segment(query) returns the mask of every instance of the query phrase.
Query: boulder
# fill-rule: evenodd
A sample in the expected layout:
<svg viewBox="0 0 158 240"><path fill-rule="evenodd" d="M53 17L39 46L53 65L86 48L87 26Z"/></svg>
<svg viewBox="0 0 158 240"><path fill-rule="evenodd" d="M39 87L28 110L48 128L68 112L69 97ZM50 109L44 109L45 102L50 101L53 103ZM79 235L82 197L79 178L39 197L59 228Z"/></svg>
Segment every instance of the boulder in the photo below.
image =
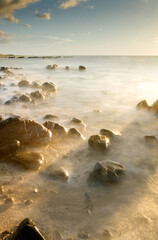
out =
<svg viewBox="0 0 158 240"><path fill-rule="evenodd" d="M44 161L44 158L42 154L35 152L20 152L14 155L13 156L10 160L11 160L13 164L14 163L18 164L22 166L26 169L29 169L36 170L40 168Z"/></svg>
<svg viewBox="0 0 158 240"><path fill-rule="evenodd" d="M48 115L45 115L44 119L47 119L45 120L50 119L55 119L59 118L55 115L51 114L46 114Z"/></svg>
<svg viewBox="0 0 158 240"><path fill-rule="evenodd" d="M46 128L40 124L32 120L26 120L20 117L11 117L7 119L0 122L0 137L1 135L0 141L0 145L7 144L9 143L7 142L12 142L17 140L20 141L21 145L26 145L35 146L46 145L51 141L52 133Z"/></svg>
<svg viewBox="0 0 158 240"><path fill-rule="evenodd" d="M119 176L125 173L125 168L122 164L108 160L104 161L101 161L96 163L93 170L89 175L89 179L91 180L98 181L104 183L115 183L119 181Z"/></svg>
<svg viewBox="0 0 158 240"><path fill-rule="evenodd" d="M66 135L67 133L67 129L65 128L59 124L54 122L48 121L46 121L43 125L47 128L52 132L52 137L62 137Z"/></svg>
<svg viewBox="0 0 158 240"><path fill-rule="evenodd" d="M3 104L7 105L14 104L12 103L17 103L19 101L18 97L14 96L9 100L8 100Z"/></svg>
<svg viewBox="0 0 158 240"><path fill-rule="evenodd" d="M18 84L19 87L29 87L30 86L29 82L25 80L21 80Z"/></svg>
<svg viewBox="0 0 158 240"><path fill-rule="evenodd" d="M31 100L29 96L23 94L23 95L20 96L19 99L20 102L31 102Z"/></svg>
<svg viewBox="0 0 158 240"><path fill-rule="evenodd" d="M83 127L86 127L87 126L81 119L74 117L71 119L71 123L75 125L79 125Z"/></svg>
<svg viewBox="0 0 158 240"><path fill-rule="evenodd" d="M156 101L150 106L149 107L149 111L153 112L154 113L158 113L158 100Z"/></svg>
<svg viewBox="0 0 158 240"><path fill-rule="evenodd" d="M72 129L69 129L67 133L67 137L70 138L84 139L85 141L85 137L75 128L70 128Z"/></svg>
<svg viewBox="0 0 158 240"><path fill-rule="evenodd" d="M136 106L138 110L146 110L150 107L149 106L146 100L143 100L136 105L138 106Z"/></svg>
<svg viewBox="0 0 158 240"><path fill-rule="evenodd" d="M65 70L70 70L70 68L71 67L67 66L66 65Z"/></svg>
<svg viewBox="0 0 158 240"><path fill-rule="evenodd" d="M38 91L34 91L36 92L32 92L31 91L30 96L33 100L43 100L44 98L43 94Z"/></svg>
<svg viewBox="0 0 158 240"><path fill-rule="evenodd" d="M44 172L44 174L51 178L52 180L56 180L64 182L67 182L68 178L68 174L66 170L62 167L57 166L53 165L49 166Z"/></svg>
<svg viewBox="0 0 158 240"><path fill-rule="evenodd" d="M10 143L8 139L8 143L4 144L1 144L0 147L0 156L11 154L14 154L20 147L20 142L16 140L14 140L11 142Z"/></svg>
<svg viewBox="0 0 158 240"><path fill-rule="evenodd" d="M158 139L154 136L144 136L144 139L145 143L149 145L150 146L158 146Z"/></svg>
<svg viewBox="0 0 158 240"><path fill-rule="evenodd" d="M113 132L107 129L101 129L100 131L100 135L102 135L109 139L110 143L112 141L119 140L121 136L119 135L114 134Z"/></svg>
<svg viewBox="0 0 158 240"><path fill-rule="evenodd" d="M56 64L52 64L54 65L48 65L47 64L46 69L51 70L57 70L58 69L58 65Z"/></svg>
<svg viewBox="0 0 158 240"><path fill-rule="evenodd" d="M79 70L83 70L81 71L86 70L86 67L81 65L80 65L79 68Z"/></svg>
<svg viewBox="0 0 158 240"><path fill-rule="evenodd" d="M51 93L55 93L57 90L56 86L51 82L46 82L42 84L42 91L45 91Z"/></svg>
<svg viewBox="0 0 158 240"><path fill-rule="evenodd" d="M15 232L12 237L11 240L45 240L44 236L43 236L35 225L30 219L27 218L23 220L20 224Z"/></svg>
<svg viewBox="0 0 158 240"><path fill-rule="evenodd" d="M30 86L32 88L40 88L41 86L36 82L34 80Z"/></svg>
<svg viewBox="0 0 158 240"><path fill-rule="evenodd" d="M89 147L96 150L106 150L109 146L109 139L104 136L100 135L92 135L88 140Z"/></svg>

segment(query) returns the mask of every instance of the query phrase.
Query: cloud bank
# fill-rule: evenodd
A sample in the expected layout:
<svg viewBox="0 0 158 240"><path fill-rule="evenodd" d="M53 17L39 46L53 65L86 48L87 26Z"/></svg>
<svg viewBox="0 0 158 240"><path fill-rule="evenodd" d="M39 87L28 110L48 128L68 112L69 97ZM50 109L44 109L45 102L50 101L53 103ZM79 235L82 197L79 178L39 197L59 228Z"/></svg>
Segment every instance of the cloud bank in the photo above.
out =
<svg viewBox="0 0 158 240"><path fill-rule="evenodd" d="M46 20L50 20L51 19L51 15L50 12L46 12L42 14L39 14L37 10L35 13L36 18Z"/></svg>
<svg viewBox="0 0 158 240"><path fill-rule="evenodd" d="M24 27L27 28L31 28L31 25L29 24L25 24Z"/></svg>
<svg viewBox="0 0 158 240"><path fill-rule="evenodd" d="M66 1L65 1L59 5L59 8L62 9L66 9L75 7L81 3L83 2L87 2L89 0L68 0Z"/></svg>
<svg viewBox="0 0 158 240"><path fill-rule="evenodd" d="M21 9L26 8L29 4L38 2L41 0L0 0L0 18L8 20L11 23L18 23L19 21L18 19L14 17L14 11Z"/></svg>
<svg viewBox="0 0 158 240"><path fill-rule="evenodd" d="M9 34L3 31L0 31L0 44L4 44L10 42L12 39L13 34Z"/></svg>

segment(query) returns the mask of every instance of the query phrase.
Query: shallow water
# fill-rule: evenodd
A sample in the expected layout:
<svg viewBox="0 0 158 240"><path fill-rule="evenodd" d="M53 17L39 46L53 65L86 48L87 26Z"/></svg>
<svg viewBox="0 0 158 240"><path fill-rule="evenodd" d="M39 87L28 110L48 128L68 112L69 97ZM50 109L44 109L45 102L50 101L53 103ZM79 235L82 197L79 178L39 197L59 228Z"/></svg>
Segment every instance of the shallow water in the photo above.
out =
<svg viewBox="0 0 158 240"><path fill-rule="evenodd" d="M72 117L81 118L87 125L86 129L78 128L86 138L93 134L97 134L101 128L106 128L118 133L121 133L124 137L122 142L113 146L113 150L106 154L89 151L87 141L80 142L72 141L67 144L55 143L46 149L38 149L39 152L43 153L47 162L41 171L48 165L55 163L66 168L70 176L68 183L64 184L53 181L40 172L27 172L2 162L0 169L1 173L0 184L5 186L5 195L9 189L13 189L13 194L9 194L15 198L14 206L6 208L3 203L6 196L0 196L0 213L1 219L0 232L12 227L25 217L31 217L37 224L47 239L52 240L54 231L60 231L66 238L78 239L78 231L87 230L90 234L90 239L106 239L102 232L108 228L112 234L112 239L122 240L139 239L157 239L157 225L158 221L157 208L158 191L157 184L157 149L148 149L142 142L143 135L158 135L158 128L157 117L145 113L138 112L135 107L140 100L145 99L151 104L157 99L158 79L158 57L73 57L71 58L45 59L0 59L0 66L23 68L13 71L16 75L0 80L5 86L0 89L0 114L6 118L11 114L18 115L44 123L43 117L47 114L53 114L59 117L57 121L67 128L73 127L70 123ZM41 84L46 81L50 81L56 84L58 90L56 94L26 109L19 103L7 106L3 103L18 93L29 93L35 90L28 88L10 87L11 82L16 84L23 79L27 79L30 83L35 80ZM110 159L124 164L126 168L126 175L121 183L115 186L88 186L87 181L88 174L98 160ZM91 193L94 208L90 216L87 210L85 192ZM54 71L44 69L49 64L59 64L59 69ZM26 206L23 201L32 198L33 204ZM83 65L88 69L82 72L78 70L78 65ZM67 65L71 67L69 71L63 70ZM18 176L24 176L21 181ZM38 192L33 192L36 187Z"/></svg>

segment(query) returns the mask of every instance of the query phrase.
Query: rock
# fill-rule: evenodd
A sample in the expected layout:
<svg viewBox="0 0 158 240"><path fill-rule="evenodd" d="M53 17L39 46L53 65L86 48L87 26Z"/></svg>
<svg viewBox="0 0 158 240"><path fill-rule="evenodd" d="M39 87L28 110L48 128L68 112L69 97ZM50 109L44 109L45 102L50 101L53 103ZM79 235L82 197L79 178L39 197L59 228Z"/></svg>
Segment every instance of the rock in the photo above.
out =
<svg viewBox="0 0 158 240"><path fill-rule="evenodd" d="M33 200L26 200L25 202L25 206L26 204L27 206L32 204L33 202Z"/></svg>
<svg viewBox="0 0 158 240"><path fill-rule="evenodd" d="M108 229L106 229L103 231L103 235L105 238L105 240L108 240L112 238L112 235Z"/></svg>
<svg viewBox="0 0 158 240"><path fill-rule="evenodd" d="M46 82L42 84L42 91L45 91L51 93L55 93L57 90L56 86L51 82Z"/></svg>
<svg viewBox="0 0 158 240"><path fill-rule="evenodd" d="M11 197L9 197L5 199L4 204L13 205L14 201L15 200Z"/></svg>
<svg viewBox="0 0 158 240"><path fill-rule="evenodd" d="M79 70L86 70L86 67L82 66L79 66Z"/></svg>
<svg viewBox="0 0 158 240"><path fill-rule="evenodd" d="M82 239L86 239L90 238L90 234L86 231L83 230L78 233L78 237Z"/></svg>
<svg viewBox="0 0 158 240"><path fill-rule="evenodd" d="M35 99L38 100L43 100L44 98L44 96L42 95L43 94L38 91L34 91L36 92L31 92L30 97L31 95L31 98L35 100Z"/></svg>
<svg viewBox="0 0 158 240"><path fill-rule="evenodd" d="M74 117L71 119L71 123L76 125L80 125L84 127L88 126L80 119L75 117Z"/></svg>
<svg viewBox="0 0 158 240"><path fill-rule="evenodd" d="M8 143L1 145L0 146L0 155L3 155L1 156L5 155L12 154L16 152L20 147L20 142L18 140L14 140L11 142L10 143L8 139Z"/></svg>
<svg viewBox="0 0 158 240"><path fill-rule="evenodd" d="M40 124L32 120L24 120L23 118L19 117L11 117L7 119L0 122L0 137L1 135L0 141L0 145L4 145L9 143L7 142L13 142L17 140L20 141L21 145L27 146L25 145L34 146L47 145L51 140L52 134L49 130Z"/></svg>
<svg viewBox="0 0 158 240"><path fill-rule="evenodd" d="M0 115L0 121L4 120L3 119L2 115L1 117Z"/></svg>
<svg viewBox="0 0 158 240"><path fill-rule="evenodd" d="M138 110L147 110L149 106L146 100L142 100L142 101L138 103L136 107L137 107Z"/></svg>
<svg viewBox="0 0 158 240"><path fill-rule="evenodd" d="M3 194L4 192L4 186L0 186L0 194Z"/></svg>
<svg viewBox="0 0 158 240"><path fill-rule="evenodd" d="M118 182L119 178L119 174L120 175L125 173L125 167L119 163L107 160L105 161L97 162L94 167L93 171L89 174L89 179L92 180L90 179L104 183L114 183Z"/></svg>
<svg viewBox="0 0 158 240"><path fill-rule="evenodd" d="M149 111L153 112L154 113L158 113L158 100L156 101L149 107Z"/></svg>
<svg viewBox="0 0 158 240"><path fill-rule="evenodd" d="M15 96L14 95L11 99L5 102L5 105L9 105L15 103L17 103L19 99Z"/></svg>
<svg viewBox="0 0 158 240"><path fill-rule="evenodd" d="M155 146L153 145L157 146L156 145L158 146L158 139L154 136L144 136L145 143L149 145L150 146Z"/></svg>
<svg viewBox="0 0 158 240"><path fill-rule="evenodd" d="M98 135L92 135L88 140L89 147L96 150L106 150L109 146L109 142L108 138L104 137L106 136Z"/></svg>
<svg viewBox="0 0 158 240"><path fill-rule="evenodd" d="M41 86L36 82L34 80L30 86L32 88L40 88Z"/></svg>
<svg viewBox="0 0 158 240"><path fill-rule="evenodd" d="M51 114L46 114L48 115L45 115L44 119L56 119L59 118L55 115Z"/></svg>
<svg viewBox="0 0 158 240"><path fill-rule="evenodd" d="M73 138L84 139L85 141L85 137L75 128L72 128L68 130L67 135L68 137Z"/></svg>
<svg viewBox="0 0 158 240"><path fill-rule="evenodd" d="M104 136L109 139L110 143L112 141L116 141L120 139L121 136L119 135L114 134L112 131L105 129L101 129L100 132L100 134Z"/></svg>
<svg viewBox="0 0 158 240"><path fill-rule="evenodd" d="M56 123L51 121L47 121L43 123L43 126L50 130L52 132Z"/></svg>
<svg viewBox="0 0 158 240"><path fill-rule="evenodd" d="M44 174L45 174L49 177L54 180L58 180L64 182L66 182L67 181L69 176L68 175L67 171L63 168L55 165L52 165L47 168L46 169L44 172Z"/></svg>
<svg viewBox="0 0 158 240"><path fill-rule="evenodd" d="M67 66L66 65L65 70L70 70L70 68L71 67Z"/></svg>
<svg viewBox="0 0 158 240"><path fill-rule="evenodd" d="M15 74L11 71L10 71L8 67L1 67L0 70L1 71L5 73L6 74L13 75Z"/></svg>
<svg viewBox="0 0 158 240"><path fill-rule="evenodd" d="M38 170L40 168L44 161L44 159L43 155L35 152L20 152L16 154L11 158L11 160L14 164L15 163L19 164L25 168L26 169Z"/></svg>
<svg viewBox="0 0 158 240"><path fill-rule="evenodd" d="M23 95L20 96L19 99L20 102L31 102L31 100L29 96L23 94Z"/></svg>
<svg viewBox="0 0 158 240"><path fill-rule="evenodd" d="M19 87L29 87L30 86L29 82L25 80L21 80L18 84Z"/></svg>
<svg viewBox="0 0 158 240"><path fill-rule="evenodd" d="M67 133L67 129L62 126L59 124L54 122L48 121L46 121L43 125L47 128L52 132L52 137L62 137L66 135Z"/></svg>
<svg viewBox="0 0 158 240"><path fill-rule="evenodd" d="M38 229L35 225L30 219L27 218L22 221L13 235L12 240L45 240L45 239Z"/></svg>
<svg viewBox="0 0 158 240"><path fill-rule="evenodd" d="M58 65L56 64L52 64L54 65L48 65L47 64L46 69L51 70L57 70L58 69Z"/></svg>

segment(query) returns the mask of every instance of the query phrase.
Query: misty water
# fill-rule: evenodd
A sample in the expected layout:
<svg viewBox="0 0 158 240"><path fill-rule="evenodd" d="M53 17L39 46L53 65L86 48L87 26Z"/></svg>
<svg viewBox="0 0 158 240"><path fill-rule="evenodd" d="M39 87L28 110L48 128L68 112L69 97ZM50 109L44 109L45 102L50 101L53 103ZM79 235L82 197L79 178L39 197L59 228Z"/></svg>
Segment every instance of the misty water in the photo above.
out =
<svg viewBox="0 0 158 240"><path fill-rule="evenodd" d="M81 232L87 232L89 239L110 239L106 234L107 229L111 234L111 238L115 240L144 240L149 239L156 240L158 235L157 225L158 221L157 205L158 193L158 174L157 165L158 155L157 148L148 148L143 141L143 137L147 135L158 136L158 127L157 118L152 114L136 110L136 104L145 98L150 105L157 100L158 84L158 57L152 57L79 57L63 57L55 59L0 59L0 66L18 68L22 68L18 70L13 69L14 75L0 79L0 83L5 85L0 88L0 114L4 119L12 115L16 115L31 119L43 124L45 120L43 119L46 114L52 114L58 116L57 122L68 129L74 126L70 122L73 117L81 118L86 124L86 128L75 126L86 139L82 141L73 140L67 143L53 142L49 147L35 150L44 155L46 162L39 171L27 171L2 162L0 168L0 185L4 186L4 194L0 196L0 213L1 219L0 232L13 227L26 217L32 218L46 238L51 240L55 239L56 231L61 233L65 239L80 239ZM88 175L92 171L94 164L98 161L107 159L118 162L124 165L126 169L126 174L119 184L105 186L99 185L89 186L87 182ZM35 90L29 88L19 88L17 85L20 80L35 81L41 84L45 82L53 82L57 87L57 93L47 97L42 101L38 101L36 105L30 105L19 103L8 105L3 104L8 100L23 93L30 93ZM98 134L101 128L106 128L122 136L122 140L114 145L107 154L89 150L87 140L91 135ZM43 173L50 164L56 164L63 167L69 173L69 179L67 183L63 183L50 179ZM14 199L14 204L9 207L4 207L4 198L11 195ZM90 194L93 207L91 212L87 211L86 193ZM58 64L59 70L46 70L47 64ZM78 71L79 65L85 66L87 71ZM25 200L33 200L32 204L26 205ZM65 71L65 66L69 66L70 70ZM13 82L16 86L10 86Z"/></svg>

